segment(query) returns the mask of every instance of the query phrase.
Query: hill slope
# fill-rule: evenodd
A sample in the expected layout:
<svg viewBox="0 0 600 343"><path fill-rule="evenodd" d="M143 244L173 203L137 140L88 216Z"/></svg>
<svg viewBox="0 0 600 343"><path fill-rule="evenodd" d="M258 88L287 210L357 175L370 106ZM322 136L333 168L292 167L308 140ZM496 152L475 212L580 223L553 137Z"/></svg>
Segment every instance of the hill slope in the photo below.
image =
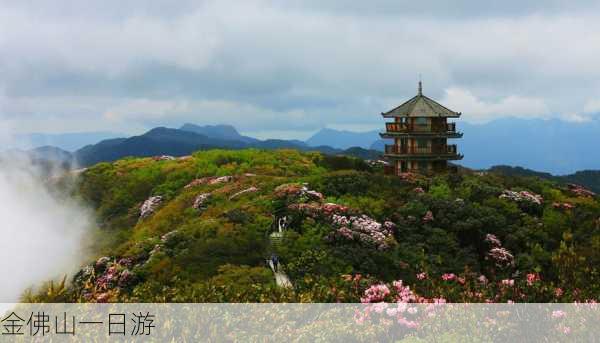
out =
<svg viewBox="0 0 600 343"><path fill-rule="evenodd" d="M521 167L501 166L495 166L489 169L490 172L499 173L510 176L532 177L536 177L555 181L562 184L573 183L582 185L600 194L600 171L596 170L592 171L592 170L579 171L573 174L557 176L548 173L535 171Z"/></svg>
<svg viewBox="0 0 600 343"><path fill-rule="evenodd" d="M407 175L406 179L384 176L381 171L358 159L289 150L265 151L251 150L214 150L197 152L192 156L174 160L139 158L97 164L79 175L73 195L86 201L96 212L99 228L90 240L96 259L78 273L64 292L28 294L24 301L145 301L207 302L240 301L351 302L375 300L369 287L383 283L393 291L384 300L393 302L399 279L424 301L442 298L452 301L583 301L596 298L600 290L600 202L598 198L565 188L547 180L468 172L431 178ZM292 288L280 287L264 261L274 254L279 256L280 270L291 279Z"/></svg>

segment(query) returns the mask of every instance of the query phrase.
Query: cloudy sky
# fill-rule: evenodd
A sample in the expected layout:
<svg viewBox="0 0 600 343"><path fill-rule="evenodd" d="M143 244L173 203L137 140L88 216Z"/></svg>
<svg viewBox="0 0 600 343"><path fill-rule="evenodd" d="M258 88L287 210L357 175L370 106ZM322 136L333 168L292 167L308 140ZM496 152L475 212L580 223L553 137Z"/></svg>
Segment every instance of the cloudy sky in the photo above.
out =
<svg viewBox="0 0 600 343"><path fill-rule="evenodd" d="M464 115L463 120L480 124L500 117L553 118L570 121L593 121L600 108L600 7L596 1L493 1L441 1L437 2L386 0L360 1L295 1L225 0L211 1L105 0L96 2L59 0L45 1L2 0L0 6L0 125L19 132L111 131L135 134L157 125L176 127L187 121L199 124L230 123L247 133L263 136L305 138L321 127L367 130L382 126L380 114L414 95L421 74L425 93Z"/></svg>

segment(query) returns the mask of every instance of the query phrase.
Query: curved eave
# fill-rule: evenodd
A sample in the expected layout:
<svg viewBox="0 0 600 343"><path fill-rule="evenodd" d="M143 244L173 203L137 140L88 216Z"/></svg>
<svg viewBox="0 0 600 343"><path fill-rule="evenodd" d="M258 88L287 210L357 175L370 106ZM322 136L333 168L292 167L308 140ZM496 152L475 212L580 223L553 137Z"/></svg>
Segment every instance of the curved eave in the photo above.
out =
<svg viewBox="0 0 600 343"><path fill-rule="evenodd" d="M396 160L400 159L405 160L422 160L426 161L447 160L462 160L465 155L459 154L436 155L418 154L384 154L384 157L391 159L396 159Z"/></svg>
<svg viewBox="0 0 600 343"><path fill-rule="evenodd" d="M425 115L420 115L398 114L394 114L389 112L385 113L382 112L381 114L383 118L437 118L458 118L463 114L459 112L451 114L447 114Z"/></svg>
<svg viewBox="0 0 600 343"><path fill-rule="evenodd" d="M379 134L381 138L400 138L423 137L431 137L448 138L452 139L453 138L462 138L464 134L459 132L457 133L423 132L383 132Z"/></svg>

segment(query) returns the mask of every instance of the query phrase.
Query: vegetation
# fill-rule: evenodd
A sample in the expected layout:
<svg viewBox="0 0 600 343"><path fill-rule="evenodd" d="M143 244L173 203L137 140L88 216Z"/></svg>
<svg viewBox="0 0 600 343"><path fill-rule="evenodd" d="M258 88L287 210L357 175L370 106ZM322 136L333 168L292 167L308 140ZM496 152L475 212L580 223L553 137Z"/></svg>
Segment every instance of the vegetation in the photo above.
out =
<svg viewBox="0 0 600 343"><path fill-rule="evenodd" d="M459 174L441 175L432 178L413 175L398 177L384 176L381 168L358 159L286 150L247 150L205 150L183 158L132 158L94 165L79 176L73 194L95 210L99 227L89 243L95 256L66 284L48 283L51 289L23 294L26 301L147 302L369 302L385 300L471 302L562 302L594 300L600 292L600 199L540 178L477 173L461 170ZM278 287L265 261L275 253L294 287ZM284 217L284 235L274 242L271 235ZM140 218L140 207L148 211Z"/></svg>

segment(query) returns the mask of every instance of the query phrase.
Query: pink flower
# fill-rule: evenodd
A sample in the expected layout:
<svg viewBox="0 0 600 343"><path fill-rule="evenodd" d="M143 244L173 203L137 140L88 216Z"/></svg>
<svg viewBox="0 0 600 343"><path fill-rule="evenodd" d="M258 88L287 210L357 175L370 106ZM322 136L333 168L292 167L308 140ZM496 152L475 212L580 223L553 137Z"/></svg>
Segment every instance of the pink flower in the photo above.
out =
<svg viewBox="0 0 600 343"><path fill-rule="evenodd" d="M434 217L432 211L427 211L423 218L422 217L423 222L430 222L434 220Z"/></svg>
<svg viewBox="0 0 600 343"><path fill-rule="evenodd" d="M420 272L422 273L418 273L416 276L418 280L423 280L427 278L427 274L425 272Z"/></svg>
<svg viewBox="0 0 600 343"><path fill-rule="evenodd" d="M565 317L567 313L561 310L554 310L552 313L552 318L556 319Z"/></svg>
<svg viewBox="0 0 600 343"><path fill-rule="evenodd" d="M462 285L464 285L466 281L464 277L458 277L457 280L458 283Z"/></svg>
<svg viewBox="0 0 600 343"><path fill-rule="evenodd" d="M355 311L354 319L356 323L360 325L363 324L366 317L367 316L360 311L358 310Z"/></svg>
<svg viewBox="0 0 600 343"><path fill-rule="evenodd" d="M562 289L563 288L555 288L554 292L556 297L561 297L564 293Z"/></svg>
<svg viewBox="0 0 600 343"><path fill-rule="evenodd" d="M501 284L506 286L513 287L514 285L514 280L512 279L504 279L500 282L503 283Z"/></svg>
<svg viewBox="0 0 600 343"><path fill-rule="evenodd" d="M453 273L446 273L441 276L442 280L446 281L450 281L455 279L456 277L457 276Z"/></svg>
<svg viewBox="0 0 600 343"><path fill-rule="evenodd" d="M539 281L540 279L538 274L536 273L528 273L526 277L527 277L527 284L530 286L532 286L534 282Z"/></svg>
<svg viewBox="0 0 600 343"><path fill-rule="evenodd" d="M373 285L367 289L364 293L364 297L361 297L361 303L374 303L384 301L385 297L391 293L387 285L383 284L379 284L377 285Z"/></svg>
<svg viewBox="0 0 600 343"><path fill-rule="evenodd" d="M486 284L488 281L488 280L485 275L481 275L478 277L478 281L482 283L482 284Z"/></svg>
<svg viewBox="0 0 600 343"><path fill-rule="evenodd" d="M567 335L570 334L571 330L571 328L566 326L562 328L564 329L562 330L563 334Z"/></svg>

